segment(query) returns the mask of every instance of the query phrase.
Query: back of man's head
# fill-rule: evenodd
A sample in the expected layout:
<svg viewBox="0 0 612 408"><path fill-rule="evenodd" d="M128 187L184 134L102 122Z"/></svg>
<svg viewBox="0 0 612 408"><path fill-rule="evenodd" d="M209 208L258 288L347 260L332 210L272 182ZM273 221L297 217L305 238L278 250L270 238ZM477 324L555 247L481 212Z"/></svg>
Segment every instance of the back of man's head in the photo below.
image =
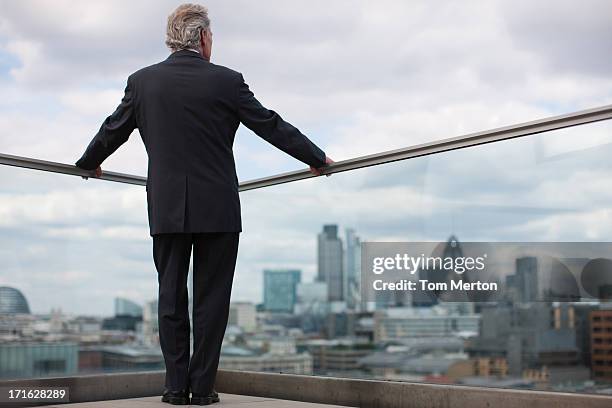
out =
<svg viewBox="0 0 612 408"><path fill-rule="evenodd" d="M200 40L201 34L210 30L210 21L207 8L202 5L187 3L179 6L170 14L168 18L165 43L173 52L184 49L190 49L201 50Z"/></svg>

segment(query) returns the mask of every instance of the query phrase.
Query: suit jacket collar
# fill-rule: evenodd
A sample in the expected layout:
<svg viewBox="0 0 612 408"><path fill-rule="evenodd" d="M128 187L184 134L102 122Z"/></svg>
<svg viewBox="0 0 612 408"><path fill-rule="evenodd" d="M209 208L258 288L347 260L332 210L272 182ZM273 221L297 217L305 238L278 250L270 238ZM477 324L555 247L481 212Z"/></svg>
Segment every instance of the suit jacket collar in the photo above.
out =
<svg viewBox="0 0 612 408"><path fill-rule="evenodd" d="M202 55L196 52L190 50L184 49L173 52L168 57L168 59L170 59L187 57L198 58L204 60L205 60L202 56Z"/></svg>

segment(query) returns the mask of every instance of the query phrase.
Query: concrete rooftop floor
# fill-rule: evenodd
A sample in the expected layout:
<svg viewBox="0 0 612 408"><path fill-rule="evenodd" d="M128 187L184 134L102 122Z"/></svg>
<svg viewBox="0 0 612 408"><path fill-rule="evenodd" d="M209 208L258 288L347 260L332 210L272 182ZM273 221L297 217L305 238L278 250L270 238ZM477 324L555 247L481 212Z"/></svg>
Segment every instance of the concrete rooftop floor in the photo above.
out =
<svg viewBox="0 0 612 408"><path fill-rule="evenodd" d="M282 400L278 399L247 396L231 394L223 394L219 393L221 402L210 405L211 407L242 408L265 408L269 407L274 408L332 408L341 406ZM49 405L43 406L62 408L68 407L83 408L101 408L106 407L129 408L141 408L156 407L160 408L173 407L175 406L161 401L161 396L145 397L115 400L63 404ZM198 407L198 405L189 405L189 407Z"/></svg>

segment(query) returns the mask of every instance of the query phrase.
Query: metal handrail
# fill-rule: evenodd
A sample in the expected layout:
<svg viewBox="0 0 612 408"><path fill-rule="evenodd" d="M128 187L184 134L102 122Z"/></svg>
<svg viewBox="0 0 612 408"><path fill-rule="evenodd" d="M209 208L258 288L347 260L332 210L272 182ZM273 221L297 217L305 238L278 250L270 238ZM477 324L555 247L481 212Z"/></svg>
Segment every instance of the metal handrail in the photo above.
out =
<svg viewBox="0 0 612 408"><path fill-rule="evenodd" d="M93 171L89 171L81 169L75 166L62 163L11 155L0 153L0 164L31 169L71 175L96 178ZM108 171L104 170L102 176L96 179L145 186L146 184L146 177Z"/></svg>
<svg viewBox="0 0 612 408"><path fill-rule="evenodd" d="M612 119L612 105L604 106L513 125L493 129L417 145L405 148L387 151L337 162L326 167L322 173L326 175L418 157L526 136L574 126ZM88 171L80 169L75 166L61 163L4 154L0 154L0 164L65 174L79 176L96 178L93 171ZM244 191L315 177L308 169L304 169L251 180L240 183L239 190ZM99 179L142 186L146 185L146 177L108 171L105 170Z"/></svg>

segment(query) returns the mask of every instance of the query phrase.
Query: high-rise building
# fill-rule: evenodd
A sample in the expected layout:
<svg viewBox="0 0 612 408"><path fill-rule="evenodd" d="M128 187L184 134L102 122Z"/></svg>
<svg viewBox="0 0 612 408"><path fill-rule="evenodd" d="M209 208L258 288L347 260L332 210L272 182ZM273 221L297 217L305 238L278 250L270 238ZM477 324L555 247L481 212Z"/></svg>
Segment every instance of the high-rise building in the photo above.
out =
<svg viewBox="0 0 612 408"><path fill-rule="evenodd" d="M343 252L342 241L338 236L338 229L337 225L324 225L323 230L318 236L318 270L317 281L328 283L328 301L341 301L345 300L344 295L343 258Z"/></svg>
<svg viewBox="0 0 612 408"><path fill-rule="evenodd" d="M594 379L612 382L612 356L611 352L612 348L612 309L599 310L591 311L590 315L591 353L591 367Z"/></svg>
<svg viewBox="0 0 612 408"><path fill-rule="evenodd" d="M143 310L141 306L134 302L128 299L117 297L115 299L115 316L120 316L143 317Z"/></svg>
<svg viewBox="0 0 612 408"><path fill-rule="evenodd" d="M229 319L228 323L239 327L243 330L247 332L253 332L256 328L256 308L254 304L250 302L232 302L230 305L229 315Z"/></svg>
<svg viewBox="0 0 612 408"><path fill-rule="evenodd" d="M304 332L319 332L324 323L325 317L329 311L327 284L323 282L309 282L307 283L300 283L297 288L297 301L295 309L295 313L300 316L300 326Z"/></svg>
<svg viewBox="0 0 612 408"><path fill-rule="evenodd" d="M301 279L301 270L264 270L264 309L268 311L279 312L293 313L297 295L297 286Z"/></svg>
<svg viewBox="0 0 612 408"><path fill-rule="evenodd" d="M587 367L591 367L591 321L591 312L599 309L599 304L580 302L574 302L568 306L572 311L573 323L576 333L576 344L579 350L582 364Z"/></svg>
<svg viewBox="0 0 612 408"><path fill-rule="evenodd" d="M515 282L518 300L522 302L532 302L538 300L538 287L539 289L538 280L538 262L536 257L529 256L516 259L516 275Z"/></svg>
<svg viewBox="0 0 612 408"><path fill-rule="evenodd" d="M142 327L144 343L148 345L155 345L159 344L159 335L158 312L158 300L157 299L146 302L143 309L143 323Z"/></svg>
<svg viewBox="0 0 612 408"><path fill-rule="evenodd" d="M361 301L360 287L361 279L361 245L360 238L358 237L353 229L349 228L346 231L346 242L345 275L344 273L345 280L344 284L345 288L345 298L349 308L354 309L359 308Z"/></svg>
<svg viewBox="0 0 612 408"><path fill-rule="evenodd" d="M6 286L0 286L0 314L30 314L30 309L27 301L24 295L18 289Z"/></svg>
<svg viewBox="0 0 612 408"><path fill-rule="evenodd" d="M322 282L304 282L299 284L297 288L297 292L298 302L306 304L317 303L322 303L327 302L328 296L328 291L326 283Z"/></svg>
<svg viewBox="0 0 612 408"><path fill-rule="evenodd" d="M410 300L409 293L398 292L391 301L398 305L406 305L411 302L414 307L430 307L438 304L441 300L457 302L461 300L468 300L459 298L461 291L421 290L414 292ZM426 280L434 284L443 283L450 287L451 281L462 278L455 273L439 266L434 265L429 267L421 267L418 271L418 280ZM438 244L431 253L431 256L445 259L450 258L454 259L463 257L463 248L454 234L448 238L446 242Z"/></svg>
<svg viewBox="0 0 612 408"><path fill-rule="evenodd" d="M554 305L550 303L537 302L504 305L490 304L482 308L479 336L471 339L468 348L471 357L499 357L507 359L509 374L514 375L521 375L526 369L540 369L544 366L551 370L572 369L583 370L580 352L577 345L576 326L576 314L573 306L566 304Z"/></svg>

